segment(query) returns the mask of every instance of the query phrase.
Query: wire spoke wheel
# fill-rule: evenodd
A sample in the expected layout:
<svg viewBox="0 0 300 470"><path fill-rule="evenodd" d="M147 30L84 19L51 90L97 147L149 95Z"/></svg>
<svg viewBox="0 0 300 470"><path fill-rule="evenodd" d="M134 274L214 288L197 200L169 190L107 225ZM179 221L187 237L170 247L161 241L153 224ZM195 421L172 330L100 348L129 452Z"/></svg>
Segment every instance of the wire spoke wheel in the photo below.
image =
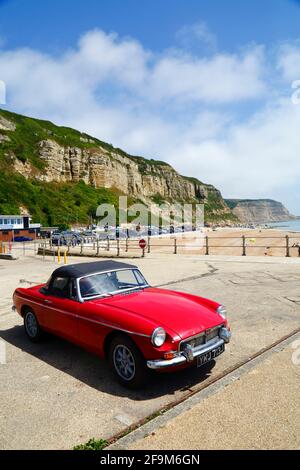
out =
<svg viewBox="0 0 300 470"><path fill-rule="evenodd" d="M38 332L38 326L37 321L35 316L32 312L28 311L25 318L25 325L27 333L30 338L34 338L37 336Z"/></svg>
<svg viewBox="0 0 300 470"><path fill-rule="evenodd" d="M118 374L123 380L128 381L132 380L135 375L135 370L136 370L134 357L132 353L128 347L124 345L118 345L114 348L113 355L113 360L115 369Z"/></svg>

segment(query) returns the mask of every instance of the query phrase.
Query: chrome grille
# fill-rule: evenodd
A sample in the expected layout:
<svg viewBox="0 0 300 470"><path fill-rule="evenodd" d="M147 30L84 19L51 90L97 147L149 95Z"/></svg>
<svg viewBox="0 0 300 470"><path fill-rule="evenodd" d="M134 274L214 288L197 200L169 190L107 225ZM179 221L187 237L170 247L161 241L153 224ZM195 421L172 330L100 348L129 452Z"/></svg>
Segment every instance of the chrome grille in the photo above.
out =
<svg viewBox="0 0 300 470"><path fill-rule="evenodd" d="M207 342L219 335L219 333L220 327L216 327L205 331L206 342Z"/></svg>
<svg viewBox="0 0 300 470"><path fill-rule="evenodd" d="M211 328L200 334L183 341L180 344L180 350L183 350L185 345L189 345L193 348L203 345L215 338L219 336L219 332L222 326L216 326L218 327Z"/></svg>

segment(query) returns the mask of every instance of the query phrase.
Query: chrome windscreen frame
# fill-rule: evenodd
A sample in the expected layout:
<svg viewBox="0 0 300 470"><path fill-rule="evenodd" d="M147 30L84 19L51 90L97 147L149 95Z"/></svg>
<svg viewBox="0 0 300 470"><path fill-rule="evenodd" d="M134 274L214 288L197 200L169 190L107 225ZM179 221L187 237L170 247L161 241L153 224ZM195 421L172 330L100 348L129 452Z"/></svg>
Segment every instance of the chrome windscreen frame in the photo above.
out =
<svg viewBox="0 0 300 470"><path fill-rule="evenodd" d="M84 303L86 301L102 298L106 298L115 295L119 293L129 292L135 290L139 288L146 288L150 287L140 270L136 269L132 269L134 271L138 271L142 278L145 280L146 284L142 285L138 285L135 287L122 290L119 290L105 294L99 294L84 298L81 296L80 283L81 280L90 277L96 276L102 274L106 274L114 272L126 271L130 270L132 270L127 268L123 268L121 269L116 269L104 271L99 272L81 276L81 277L76 278L76 283L78 300L80 303Z"/></svg>

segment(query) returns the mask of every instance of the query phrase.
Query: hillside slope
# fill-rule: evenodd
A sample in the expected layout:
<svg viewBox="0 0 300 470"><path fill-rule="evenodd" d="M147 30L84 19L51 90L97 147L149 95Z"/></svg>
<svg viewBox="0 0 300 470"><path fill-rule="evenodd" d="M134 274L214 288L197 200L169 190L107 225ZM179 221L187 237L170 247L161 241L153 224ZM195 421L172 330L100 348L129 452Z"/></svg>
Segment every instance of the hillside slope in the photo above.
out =
<svg viewBox="0 0 300 470"><path fill-rule="evenodd" d="M0 213L18 213L21 207L27 209L35 218L45 224L73 223L77 222L86 223L101 202L111 202L117 205L117 196L121 194L130 195L132 201L139 200L147 204L169 202L201 202L205 204L206 221L230 222L236 219L224 201L219 191L211 185L202 183L196 179L181 176L168 164L163 162L130 155L125 152L95 138L70 128L56 126L50 122L39 120L0 110Z"/></svg>
<svg viewBox="0 0 300 470"><path fill-rule="evenodd" d="M269 199L246 200L238 199L225 199L226 203L232 210L234 214L238 217L241 222L246 223L259 223L278 222L290 220L294 218L284 206L282 203Z"/></svg>

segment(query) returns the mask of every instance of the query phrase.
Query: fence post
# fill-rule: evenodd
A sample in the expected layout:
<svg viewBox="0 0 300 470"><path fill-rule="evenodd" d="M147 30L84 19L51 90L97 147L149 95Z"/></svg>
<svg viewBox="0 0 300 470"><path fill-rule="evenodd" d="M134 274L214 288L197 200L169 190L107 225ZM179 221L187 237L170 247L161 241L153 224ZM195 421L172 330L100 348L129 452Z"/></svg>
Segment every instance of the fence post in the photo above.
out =
<svg viewBox="0 0 300 470"><path fill-rule="evenodd" d="M99 239L98 237L96 242L97 244L97 250L96 255L99 256Z"/></svg>
<svg viewBox="0 0 300 470"><path fill-rule="evenodd" d="M174 254L177 254L177 240L178 239L174 238Z"/></svg>
<svg viewBox="0 0 300 470"><path fill-rule="evenodd" d="M149 235L148 237L147 252L150 253L151 252L150 241L151 239Z"/></svg>
<svg viewBox="0 0 300 470"><path fill-rule="evenodd" d="M209 237L207 236L205 237L206 245L206 251L205 255L209 255Z"/></svg>
<svg viewBox="0 0 300 470"><path fill-rule="evenodd" d="M117 255L119 258L120 254L120 241L118 237L117 239Z"/></svg>
<svg viewBox="0 0 300 470"><path fill-rule="evenodd" d="M242 245L243 249L242 256L246 256L246 238L244 234L242 237Z"/></svg>
<svg viewBox="0 0 300 470"><path fill-rule="evenodd" d="M289 237L290 236L286 235L286 257L290 257L290 250L289 241Z"/></svg>

